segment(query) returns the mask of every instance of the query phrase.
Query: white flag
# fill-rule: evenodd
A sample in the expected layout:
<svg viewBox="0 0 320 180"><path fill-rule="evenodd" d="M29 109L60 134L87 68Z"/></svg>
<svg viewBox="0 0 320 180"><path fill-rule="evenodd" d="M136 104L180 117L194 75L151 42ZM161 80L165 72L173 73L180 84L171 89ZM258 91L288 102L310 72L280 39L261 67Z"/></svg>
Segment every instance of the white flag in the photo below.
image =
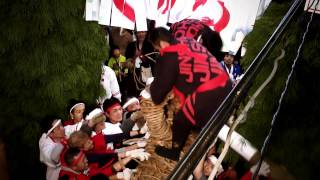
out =
<svg viewBox="0 0 320 180"><path fill-rule="evenodd" d="M113 0L112 10L111 21L111 26L120 27L133 30L134 29L135 21L135 17L134 10L133 6L124 0Z"/></svg>
<svg viewBox="0 0 320 180"><path fill-rule="evenodd" d="M86 21L98 21L99 11L100 4L100 0L86 0L86 12L85 17Z"/></svg>
<svg viewBox="0 0 320 180"><path fill-rule="evenodd" d="M134 4L134 1L137 1L137 0L131 0L130 0L134 6L135 17L136 29L138 31L146 31L148 30L147 25L147 14L146 1L144 0L138 0L139 1L140 1L139 3L135 2Z"/></svg>
<svg viewBox="0 0 320 180"><path fill-rule="evenodd" d="M99 13L99 24L106 25L110 25L111 12L112 6L112 1L110 0L101 0L100 4Z"/></svg>

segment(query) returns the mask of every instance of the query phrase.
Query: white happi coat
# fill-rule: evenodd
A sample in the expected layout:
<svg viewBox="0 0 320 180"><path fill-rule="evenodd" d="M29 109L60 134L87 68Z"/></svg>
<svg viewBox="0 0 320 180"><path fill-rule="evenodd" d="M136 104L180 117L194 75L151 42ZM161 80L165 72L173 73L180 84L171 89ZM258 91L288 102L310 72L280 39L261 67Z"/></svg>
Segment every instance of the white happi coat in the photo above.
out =
<svg viewBox="0 0 320 180"><path fill-rule="evenodd" d="M46 179L49 180L58 180L61 167L60 160L60 155L63 150L64 146L60 143L57 143L55 142L49 137L44 133L43 133L39 141L40 159L40 161L47 165Z"/></svg>

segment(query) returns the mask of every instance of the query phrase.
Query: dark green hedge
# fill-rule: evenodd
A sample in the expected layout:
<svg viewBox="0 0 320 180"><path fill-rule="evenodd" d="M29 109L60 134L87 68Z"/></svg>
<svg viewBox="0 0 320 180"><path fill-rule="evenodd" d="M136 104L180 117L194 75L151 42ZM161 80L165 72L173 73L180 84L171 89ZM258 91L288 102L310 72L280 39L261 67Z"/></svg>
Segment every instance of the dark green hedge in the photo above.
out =
<svg viewBox="0 0 320 180"><path fill-rule="evenodd" d="M56 0L34 0L30 1L22 0L0 1L0 90L1 94L0 107L0 136L6 143L10 174L12 179L38 179L43 178L39 166L38 140L41 134L40 129L40 123L46 115L53 115L63 118L67 118L67 107L70 99L80 99L92 104L102 91L100 84L101 63L107 55L108 48L104 39L104 33L97 23L85 22L83 18L85 1L73 0L60 1Z"/></svg>
<svg viewBox="0 0 320 180"><path fill-rule="evenodd" d="M320 114L319 102L320 98L320 82L319 77L320 63L319 59L320 55L320 16L316 15L310 28L310 31L302 50L293 77L276 123L270 146L267 150L267 158L286 167L289 172L297 179L317 179L319 176L317 171L320 167L318 162L320 161L320 145L318 141L320 134L319 128L320 124L319 118ZM277 108L280 95L284 88L285 81L290 70L303 34L310 16L301 9L296 17L294 17L279 40L274 47L253 82L252 87L249 92L249 97L260 86L270 73L273 67L273 63L275 58L280 55L280 49L284 49L286 53L285 57L281 61L277 72L274 78L257 99L254 108L248 113L247 122L241 125L238 131L251 141L251 142L260 149L269 130L273 114ZM244 68L248 67L258 52L265 43L288 9L289 3L278 4L273 2L263 17L257 21L253 30L245 40L248 50L246 55L242 61Z"/></svg>

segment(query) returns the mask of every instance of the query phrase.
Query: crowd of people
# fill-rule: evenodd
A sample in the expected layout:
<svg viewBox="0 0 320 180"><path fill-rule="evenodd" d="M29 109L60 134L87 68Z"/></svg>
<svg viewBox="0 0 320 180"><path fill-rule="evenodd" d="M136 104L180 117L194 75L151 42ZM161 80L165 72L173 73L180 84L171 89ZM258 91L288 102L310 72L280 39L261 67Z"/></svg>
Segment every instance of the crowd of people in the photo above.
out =
<svg viewBox="0 0 320 180"><path fill-rule="evenodd" d="M122 30L134 37L124 52L111 39L110 44L110 57L102 66L101 84L105 90L105 96L97 98L96 106L92 108L86 107L86 102L78 101L71 102L70 109L70 120L64 120L54 117L46 119L47 125L39 141L40 155L40 161L47 165L47 180L68 179L129 179L138 165L137 161L147 161L150 155L144 148L150 135L146 122L140 109L140 98L151 98L155 105L161 103L170 91L179 99L180 110L175 114L172 127L172 148L157 146L155 152L159 155L178 162L182 149L191 130L196 128L201 130L232 88L242 78L242 72L239 61L235 61L235 53L230 51L224 53L220 51L222 44L219 34L197 20L185 20L172 25L170 30L163 28L154 28L150 27L148 32L131 32L127 30ZM207 175L195 170L194 179L201 179ZM197 169L206 169L206 160L202 160ZM214 158L210 155L209 160Z"/></svg>

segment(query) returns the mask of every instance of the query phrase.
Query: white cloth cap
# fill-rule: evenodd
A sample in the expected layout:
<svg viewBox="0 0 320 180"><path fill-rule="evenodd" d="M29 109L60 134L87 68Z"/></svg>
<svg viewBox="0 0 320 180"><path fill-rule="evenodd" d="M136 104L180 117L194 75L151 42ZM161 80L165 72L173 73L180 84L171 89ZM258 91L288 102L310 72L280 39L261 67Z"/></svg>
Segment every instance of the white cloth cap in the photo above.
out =
<svg viewBox="0 0 320 180"><path fill-rule="evenodd" d="M85 108L85 104L83 103L77 103L71 107L69 111L71 113L73 109L77 106L84 106Z"/></svg>
<svg viewBox="0 0 320 180"><path fill-rule="evenodd" d="M125 109L131 104L136 102L140 102L139 101L136 97L134 97L130 99L123 105L123 107L121 108Z"/></svg>
<svg viewBox="0 0 320 180"><path fill-rule="evenodd" d="M61 119L55 119L57 122L50 128L46 134L48 137L50 133L61 123Z"/></svg>
<svg viewBox="0 0 320 180"><path fill-rule="evenodd" d="M85 119L88 120L89 120L96 116L100 114L103 114L103 111L99 108L97 108L95 109L88 114Z"/></svg>

